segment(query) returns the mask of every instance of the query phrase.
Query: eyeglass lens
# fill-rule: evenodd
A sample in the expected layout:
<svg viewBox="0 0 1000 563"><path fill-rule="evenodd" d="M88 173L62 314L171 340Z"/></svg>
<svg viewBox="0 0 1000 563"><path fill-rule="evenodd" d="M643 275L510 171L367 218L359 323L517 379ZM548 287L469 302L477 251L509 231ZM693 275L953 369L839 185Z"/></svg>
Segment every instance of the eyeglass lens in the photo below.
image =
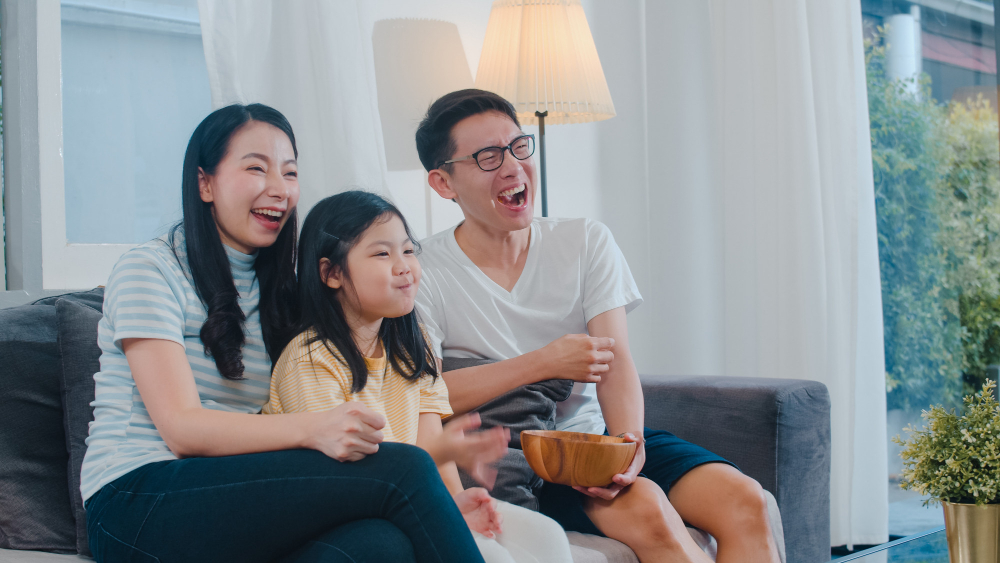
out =
<svg viewBox="0 0 1000 563"><path fill-rule="evenodd" d="M481 169L485 171L490 171L496 169L502 164L506 148L492 147L478 153L477 162ZM510 146L511 153L519 160L523 160L528 158L534 153L534 141L532 137L528 136L523 136L515 140Z"/></svg>

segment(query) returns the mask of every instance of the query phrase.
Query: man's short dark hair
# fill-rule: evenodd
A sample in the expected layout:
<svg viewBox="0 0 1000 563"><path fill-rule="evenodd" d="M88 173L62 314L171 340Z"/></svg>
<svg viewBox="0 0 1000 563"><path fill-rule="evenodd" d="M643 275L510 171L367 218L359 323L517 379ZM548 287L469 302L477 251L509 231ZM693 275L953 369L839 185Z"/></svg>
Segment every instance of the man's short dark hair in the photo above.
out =
<svg viewBox="0 0 1000 563"><path fill-rule="evenodd" d="M428 172L441 166L443 162L450 159L455 149L455 144L450 135L455 124L468 117L491 111L497 111L507 116L520 128L515 110L512 104L502 97L494 93L477 89L466 89L447 94L432 103L416 132L416 142L418 155L422 164Z"/></svg>

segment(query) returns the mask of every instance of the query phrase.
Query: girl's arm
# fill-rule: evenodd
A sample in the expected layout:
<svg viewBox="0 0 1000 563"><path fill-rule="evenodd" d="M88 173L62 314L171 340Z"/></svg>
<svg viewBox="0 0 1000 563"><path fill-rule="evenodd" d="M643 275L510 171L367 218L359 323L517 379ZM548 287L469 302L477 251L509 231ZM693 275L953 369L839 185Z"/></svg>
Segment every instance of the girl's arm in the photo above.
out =
<svg viewBox="0 0 1000 563"><path fill-rule="evenodd" d="M377 451L385 421L381 415L356 402L346 403L330 411L318 413L302 413L262 416L254 414L231 413L202 408L194 378L183 347L174 341L151 339L123 339L122 346L136 385L153 422L169 448L179 457L212 457L301 448L315 449L339 461L356 461Z"/></svg>
<svg viewBox="0 0 1000 563"><path fill-rule="evenodd" d="M493 538L495 533L502 533L502 516L496 509L496 502L483 488L473 488L465 490L458 475L456 463L452 461L439 462L437 457L427 447L440 449L440 443L447 439L443 430L440 415L436 413L420 413L418 424L417 446L429 452L437 464L441 477L470 528L488 538Z"/></svg>
<svg viewBox="0 0 1000 563"><path fill-rule="evenodd" d="M418 446L427 451L439 466L449 462L454 462L481 483L491 488L496 478L496 469L489 465L506 454L510 436L508 429L500 427L474 432L481 424L480 415L476 413L455 417L442 428L439 414L436 420L431 420L431 413L421 413L418 429ZM424 436L421 441L421 430Z"/></svg>

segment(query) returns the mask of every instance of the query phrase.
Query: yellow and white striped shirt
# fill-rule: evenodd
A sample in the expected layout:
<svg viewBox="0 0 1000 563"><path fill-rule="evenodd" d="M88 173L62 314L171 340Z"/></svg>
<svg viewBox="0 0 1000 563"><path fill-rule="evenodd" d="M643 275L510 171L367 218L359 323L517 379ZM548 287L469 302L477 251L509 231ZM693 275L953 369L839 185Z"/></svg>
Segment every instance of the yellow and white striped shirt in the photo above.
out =
<svg viewBox="0 0 1000 563"><path fill-rule="evenodd" d="M444 418L453 414L449 401L447 388L442 377L434 379L425 375L414 381L408 381L395 371L385 355L380 358L364 358L368 369L367 385L360 393L351 394L353 376L339 352L333 355L321 341L307 344L316 334L310 330L295 337L284 350L276 365L271 378L269 402L263 407L263 414L324 411L332 409L345 402L356 400L386 417L387 423L382 431L386 442L416 443L419 414L436 413Z"/></svg>

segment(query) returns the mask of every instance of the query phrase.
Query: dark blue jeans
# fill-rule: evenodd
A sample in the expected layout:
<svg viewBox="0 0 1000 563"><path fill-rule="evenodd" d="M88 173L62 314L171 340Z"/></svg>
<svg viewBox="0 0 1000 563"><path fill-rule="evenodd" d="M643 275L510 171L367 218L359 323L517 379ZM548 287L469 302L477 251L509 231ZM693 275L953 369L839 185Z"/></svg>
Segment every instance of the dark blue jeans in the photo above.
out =
<svg viewBox="0 0 1000 563"><path fill-rule="evenodd" d="M105 486L86 502L90 547L99 563L135 562L308 561L353 562L483 562L482 557L463 518L441 480L437 467L424 450L404 444L383 443L378 453L357 462L341 463L313 450L296 450L214 458L193 458L153 463L139 468Z"/></svg>

